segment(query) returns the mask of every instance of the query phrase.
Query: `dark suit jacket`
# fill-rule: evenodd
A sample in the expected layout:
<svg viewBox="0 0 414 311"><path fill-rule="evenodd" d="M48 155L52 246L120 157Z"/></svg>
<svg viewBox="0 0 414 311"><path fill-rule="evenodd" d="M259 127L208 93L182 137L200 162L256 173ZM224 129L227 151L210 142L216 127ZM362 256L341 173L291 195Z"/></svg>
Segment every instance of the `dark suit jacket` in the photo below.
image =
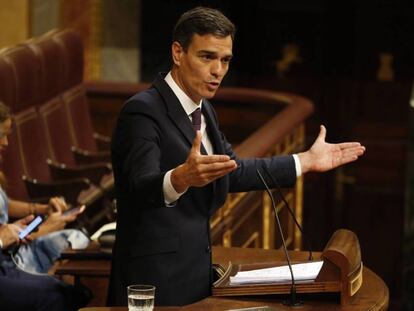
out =
<svg viewBox="0 0 414 311"><path fill-rule="evenodd" d="M212 279L209 222L210 216L224 203L227 193L263 189L256 172L256 168L265 165L273 172L282 186L292 186L296 179L293 156L242 160L238 159L223 134L219 131L217 119L213 108L207 100L203 101L203 113L207 123L209 136L216 154L226 154L237 161L239 167L233 172L209 185L199 188L192 187L180 197L175 206L166 208L163 193L163 179L166 172L186 161L195 135L191 122L177 98L164 80L164 75L159 75L151 88L135 95L125 103L120 114L112 141L112 154L118 211L116 241L114 249L108 301L108 305L127 305L126 287L131 284L151 284L156 286L156 305L181 305L188 304L209 296Z"/></svg>

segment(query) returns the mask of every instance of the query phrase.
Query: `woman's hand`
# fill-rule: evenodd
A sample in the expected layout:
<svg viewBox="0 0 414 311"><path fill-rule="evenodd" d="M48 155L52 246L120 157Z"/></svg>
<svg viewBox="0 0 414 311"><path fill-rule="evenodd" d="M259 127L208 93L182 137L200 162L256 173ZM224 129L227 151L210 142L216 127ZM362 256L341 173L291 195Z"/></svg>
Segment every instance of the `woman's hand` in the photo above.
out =
<svg viewBox="0 0 414 311"><path fill-rule="evenodd" d="M6 224L0 226L0 239L2 240L3 244L3 248L5 249L14 244L18 244L20 242L19 237L19 232L26 227L28 223L32 221L34 217L31 215L16 221L14 223Z"/></svg>
<svg viewBox="0 0 414 311"><path fill-rule="evenodd" d="M3 245L3 249L7 249L11 245L19 243L19 237L18 235L20 231L20 229L17 225L13 224L4 224L0 226L0 238L2 241Z"/></svg>
<svg viewBox="0 0 414 311"><path fill-rule="evenodd" d="M52 213L59 212L63 213L65 211L69 208L64 198L62 197L51 197L48 203L47 214L51 215Z"/></svg>
<svg viewBox="0 0 414 311"><path fill-rule="evenodd" d="M78 214L63 215L61 212L54 212L50 214L49 214L48 218L39 226L39 230L36 232L30 235L30 239L34 239L43 235L60 230L62 230L65 228L66 224L75 220Z"/></svg>

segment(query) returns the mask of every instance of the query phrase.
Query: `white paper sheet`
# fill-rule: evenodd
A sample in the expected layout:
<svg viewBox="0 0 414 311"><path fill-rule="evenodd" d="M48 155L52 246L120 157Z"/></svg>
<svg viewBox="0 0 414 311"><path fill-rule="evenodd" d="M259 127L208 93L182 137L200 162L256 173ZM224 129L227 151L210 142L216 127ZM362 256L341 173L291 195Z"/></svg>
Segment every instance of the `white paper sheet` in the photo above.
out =
<svg viewBox="0 0 414 311"><path fill-rule="evenodd" d="M288 265L284 266L269 268L246 271L242 271L238 272L234 277L230 277L230 285L248 284L255 283L280 283L291 282L291 274ZM315 280L323 264L323 261L317 261L315 262L310 262L292 265L292 268L295 281L311 281Z"/></svg>

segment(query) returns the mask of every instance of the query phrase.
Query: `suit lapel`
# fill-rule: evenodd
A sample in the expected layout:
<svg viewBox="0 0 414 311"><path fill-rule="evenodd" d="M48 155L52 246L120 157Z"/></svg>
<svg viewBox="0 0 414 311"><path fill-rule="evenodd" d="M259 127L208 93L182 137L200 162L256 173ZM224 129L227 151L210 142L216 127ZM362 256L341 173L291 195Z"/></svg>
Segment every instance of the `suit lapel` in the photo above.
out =
<svg viewBox="0 0 414 311"><path fill-rule="evenodd" d="M191 146L195 137L195 132L190 120L184 109L178 99L174 93L165 81L163 75L159 74L157 78L153 84L160 93L164 99L167 109L168 116L171 120L181 132ZM201 147L201 153L206 155L207 153L203 145Z"/></svg>
<svg viewBox="0 0 414 311"><path fill-rule="evenodd" d="M195 132L189 119L186 113L178 99L163 78L166 76L160 73L153 83L154 86L159 92L164 99L166 106L168 116L180 131L191 146L195 136ZM214 113L210 103L204 100L203 107L203 112L207 125L208 134L213 146L215 153L223 155L224 151L221 141L220 134ZM220 206L224 203L227 194L228 182L228 177L226 176L212 183L214 193L213 194L213 205L214 209L207 211L211 214ZM201 154L207 154L203 145L201 149Z"/></svg>
<svg viewBox="0 0 414 311"><path fill-rule="evenodd" d="M215 116L210 103L203 99L202 112L206 122L207 128L207 132L214 149L214 153L221 154L223 153L223 149L221 144L221 140L219 136L219 131Z"/></svg>
<svg viewBox="0 0 414 311"><path fill-rule="evenodd" d="M168 116L171 120L182 133L183 135L190 144L191 145L195 137L195 132L189 119L186 113L178 99L174 93L165 81L163 75L159 74L157 78L153 83L156 89L159 91L165 102Z"/></svg>

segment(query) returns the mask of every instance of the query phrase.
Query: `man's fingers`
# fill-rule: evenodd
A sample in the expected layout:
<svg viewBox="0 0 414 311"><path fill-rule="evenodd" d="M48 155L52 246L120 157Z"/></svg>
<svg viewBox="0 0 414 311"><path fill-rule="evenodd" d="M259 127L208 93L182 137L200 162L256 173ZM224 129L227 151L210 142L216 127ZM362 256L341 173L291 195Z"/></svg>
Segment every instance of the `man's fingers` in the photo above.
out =
<svg viewBox="0 0 414 311"><path fill-rule="evenodd" d="M206 185L212 182L217 179L223 177L235 169L233 168L225 168L227 169L223 169L214 171L209 171L201 174L198 178L198 182L195 183L194 186L199 187L205 186Z"/></svg>
<svg viewBox="0 0 414 311"><path fill-rule="evenodd" d="M358 157L364 154L364 149L356 148L354 149L349 149L345 151L342 152L342 158L349 158Z"/></svg>
<svg viewBox="0 0 414 311"><path fill-rule="evenodd" d="M324 125L320 125L320 131L318 135L317 140L320 140L325 141L326 137L326 129Z"/></svg>
<svg viewBox="0 0 414 311"><path fill-rule="evenodd" d="M218 178L222 177L226 175L235 169L231 168L228 168L226 169L225 169L214 171L209 172L208 177L212 181Z"/></svg>
<svg viewBox="0 0 414 311"><path fill-rule="evenodd" d="M365 150L365 147L363 146L358 142L345 142L343 143L339 143L338 146L339 146L341 150L355 148L361 148Z"/></svg>
<svg viewBox="0 0 414 311"><path fill-rule="evenodd" d="M217 162L206 164L201 167L203 167L202 170L206 172L214 172L223 170L224 171L230 170L230 171L238 167L235 161L233 160L228 160L230 161Z"/></svg>
<svg viewBox="0 0 414 311"><path fill-rule="evenodd" d="M224 163L218 163L203 165L200 168L199 174L199 178L202 184L206 184L212 181L229 173L237 168L237 165L235 161L232 160Z"/></svg>
<svg viewBox="0 0 414 311"><path fill-rule="evenodd" d="M191 153L195 153L193 152L200 154L201 145L202 137L201 133L200 131L196 131L196 135L194 139L192 144Z"/></svg>
<svg viewBox="0 0 414 311"><path fill-rule="evenodd" d="M228 162L235 163L235 161L234 160L230 160L230 157L226 155L203 155L198 158L198 163L203 164L212 164L217 163Z"/></svg>

